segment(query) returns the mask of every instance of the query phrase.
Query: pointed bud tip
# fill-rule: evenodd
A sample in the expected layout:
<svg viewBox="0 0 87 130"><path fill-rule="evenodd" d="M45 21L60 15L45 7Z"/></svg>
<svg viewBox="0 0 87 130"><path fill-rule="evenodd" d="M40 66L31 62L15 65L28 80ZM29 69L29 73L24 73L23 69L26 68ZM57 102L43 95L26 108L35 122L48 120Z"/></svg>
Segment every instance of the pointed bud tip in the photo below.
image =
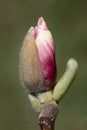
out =
<svg viewBox="0 0 87 130"><path fill-rule="evenodd" d="M45 30L49 30L48 29L47 25L43 17L40 17L38 20L37 27L38 25L39 29Z"/></svg>

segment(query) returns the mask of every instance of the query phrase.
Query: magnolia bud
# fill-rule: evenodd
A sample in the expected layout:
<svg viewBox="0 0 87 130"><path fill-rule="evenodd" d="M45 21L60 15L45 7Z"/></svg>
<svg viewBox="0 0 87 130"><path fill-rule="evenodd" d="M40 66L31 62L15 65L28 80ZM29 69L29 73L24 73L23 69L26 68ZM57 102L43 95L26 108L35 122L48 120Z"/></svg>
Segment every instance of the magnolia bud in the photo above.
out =
<svg viewBox="0 0 87 130"><path fill-rule="evenodd" d="M20 68L22 80L25 86L28 88L29 92L30 93L34 93L45 91L50 89L54 86L56 79L56 73L57 75L56 66L55 57L54 44L52 36L50 31L49 31L47 26L43 18L41 17L38 21L37 25L34 29L33 26L28 32L25 38L22 49L21 48L20 63Z"/></svg>

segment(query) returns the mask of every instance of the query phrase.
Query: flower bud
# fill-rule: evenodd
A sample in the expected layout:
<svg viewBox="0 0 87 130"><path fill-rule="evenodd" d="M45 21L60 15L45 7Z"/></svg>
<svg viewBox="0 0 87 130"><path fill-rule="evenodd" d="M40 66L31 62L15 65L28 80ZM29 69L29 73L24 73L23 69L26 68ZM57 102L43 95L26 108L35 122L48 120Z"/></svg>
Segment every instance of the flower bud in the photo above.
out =
<svg viewBox="0 0 87 130"><path fill-rule="evenodd" d="M20 63L20 69L22 80L25 86L28 88L29 92L30 93L34 93L45 91L50 89L54 86L56 78L56 73L57 73L56 69L55 56L54 45L52 36L50 31L49 31L47 26L43 18L41 17L38 21L37 25L34 29L33 26L28 32L25 38L22 49L21 48Z"/></svg>
<svg viewBox="0 0 87 130"><path fill-rule="evenodd" d="M50 88L53 87L53 86L55 83L57 71L56 69L55 54L54 44L51 32L49 30L43 18L41 18L43 17L39 18L37 25L34 29L34 35L36 40L36 44L38 49L39 56L41 64L41 66L42 70L46 85L46 87Z"/></svg>

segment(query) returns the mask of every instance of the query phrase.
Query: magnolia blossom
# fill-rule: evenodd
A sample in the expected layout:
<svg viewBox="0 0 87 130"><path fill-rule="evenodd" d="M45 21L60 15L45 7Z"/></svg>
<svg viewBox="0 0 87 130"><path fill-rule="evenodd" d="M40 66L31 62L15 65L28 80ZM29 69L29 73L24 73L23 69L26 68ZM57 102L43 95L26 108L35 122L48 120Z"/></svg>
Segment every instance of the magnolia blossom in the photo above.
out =
<svg viewBox="0 0 87 130"><path fill-rule="evenodd" d="M43 73L43 78L44 76L46 86L49 88L53 87L53 86L55 83L57 70L56 69L55 54L54 44L51 32L49 30L43 18L41 18L43 17L39 18L37 25L34 29L34 35L36 42L37 47L38 49L39 57L41 64L42 71Z"/></svg>

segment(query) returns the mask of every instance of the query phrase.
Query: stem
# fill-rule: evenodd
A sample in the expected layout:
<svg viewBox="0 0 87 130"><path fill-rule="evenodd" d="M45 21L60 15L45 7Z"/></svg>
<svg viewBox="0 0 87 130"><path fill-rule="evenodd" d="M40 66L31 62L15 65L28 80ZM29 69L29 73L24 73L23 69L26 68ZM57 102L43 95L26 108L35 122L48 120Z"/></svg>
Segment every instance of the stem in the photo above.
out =
<svg viewBox="0 0 87 130"><path fill-rule="evenodd" d="M54 130L55 120L58 113L58 103L57 105L55 101L48 103L42 105L42 109L39 115L38 121L39 127L40 125L41 130Z"/></svg>
<svg viewBox="0 0 87 130"><path fill-rule="evenodd" d="M38 122L41 129L42 130L54 130L54 128L55 120L52 118L46 117L42 117L38 119L40 120Z"/></svg>

